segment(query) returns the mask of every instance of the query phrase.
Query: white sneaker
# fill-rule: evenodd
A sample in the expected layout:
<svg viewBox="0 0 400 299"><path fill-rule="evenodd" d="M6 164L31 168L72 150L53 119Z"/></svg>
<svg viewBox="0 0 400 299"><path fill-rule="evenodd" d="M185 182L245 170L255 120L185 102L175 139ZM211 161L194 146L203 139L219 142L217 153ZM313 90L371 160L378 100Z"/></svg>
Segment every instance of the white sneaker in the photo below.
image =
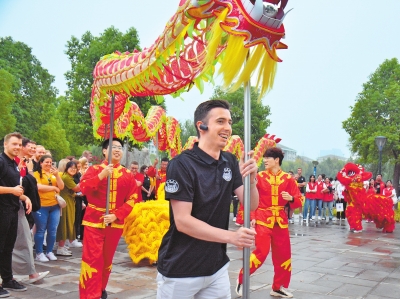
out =
<svg viewBox="0 0 400 299"><path fill-rule="evenodd" d="M59 256L72 256L72 253L65 248L63 247L59 247L56 252L56 255Z"/></svg>
<svg viewBox="0 0 400 299"><path fill-rule="evenodd" d="M42 262L47 262L50 260L43 254L45 253L41 253L36 255L36 260Z"/></svg>
<svg viewBox="0 0 400 299"><path fill-rule="evenodd" d="M74 241L69 243L69 247L72 248L80 248L84 245L76 239Z"/></svg>
<svg viewBox="0 0 400 299"><path fill-rule="evenodd" d="M57 259L57 258L54 254L53 252L49 252L51 253L47 253L46 256L49 260L54 261L58 260Z"/></svg>
<svg viewBox="0 0 400 299"><path fill-rule="evenodd" d="M282 287L278 290L271 290L270 295L273 296L285 298L292 298L293 296L293 294L291 293L283 287Z"/></svg>
<svg viewBox="0 0 400 299"><path fill-rule="evenodd" d="M233 217L232 221L235 222L236 222L236 217Z"/></svg>
<svg viewBox="0 0 400 299"><path fill-rule="evenodd" d="M321 218L322 217L318 216L318 220L321 220Z"/></svg>
<svg viewBox="0 0 400 299"><path fill-rule="evenodd" d="M238 279L237 278L235 292L236 292L238 296L242 297L242 285L240 284Z"/></svg>

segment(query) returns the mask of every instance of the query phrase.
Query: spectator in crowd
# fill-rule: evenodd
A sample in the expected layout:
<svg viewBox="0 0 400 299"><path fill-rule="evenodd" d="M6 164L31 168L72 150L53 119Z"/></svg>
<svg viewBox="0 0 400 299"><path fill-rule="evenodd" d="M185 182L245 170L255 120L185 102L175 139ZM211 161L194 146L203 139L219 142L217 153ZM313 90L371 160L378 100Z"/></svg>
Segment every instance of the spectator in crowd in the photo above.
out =
<svg viewBox="0 0 400 299"><path fill-rule="evenodd" d="M397 203L397 197L395 189L393 188L392 181L387 179L386 186L383 190L383 195L388 197L392 198L393 202L393 206L394 205ZM394 208L394 206L392 207Z"/></svg>
<svg viewBox="0 0 400 299"><path fill-rule="evenodd" d="M144 177L143 183L141 187L141 191L142 199L143 201L152 200L154 199L153 195L153 191L152 193L154 187L151 184L151 180L149 176L148 175L148 167L145 165L144 165L140 168L140 172Z"/></svg>
<svg viewBox="0 0 400 299"><path fill-rule="evenodd" d="M385 184L382 179L382 175L380 174L379 174L376 176L375 185L376 194L382 194L385 187Z"/></svg>
<svg viewBox="0 0 400 299"><path fill-rule="evenodd" d="M299 190L303 197L304 199L306 188L307 183L305 178L302 174L302 169L300 166L297 170L297 183ZM299 209L299 213L301 219L303 216L303 212L302 214L303 207L300 207ZM304 206L304 203L303 204Z"/></svg>
<svg viewBox="0 0 400 299"><path fill-rule="evenodd" d="M80 192L80 191L76 193L75 198L75 211L76 209L75 217L75 228L77 239L78 240L83 240L84 228L82 224L83 217L85 212L85 209L87 205L87 201L85 196ZM88 167L88 163L87 158L83 157L76 161L78 170L75 176L74 177L74 182L79 185L81 177L83 176L86 171Z"/></svg>
<svg viewBox="0 0 400 299"><path fill-rule="evenodd" d="M148 176L152 178L155 178L155 185L153 189L154 191L155 197L157 197L157 195L158 189L161 183L165 183L166 181L166 171L169 161L170 160L166 157L165 157L161 159L161 164L160 169L157 170L158 159L155 159L153 166L150 166L148 172Z"/></svg>
<svg viewBox="0 0 400 299"><path fill-rule="evenodd" d="M37 272L35 267L32 244L32 237L30 229L30 225L26 216L32 217L32 226L34 222L32 215L32 213L26 214L24 205L20 201L20 207L18 213L18 227L17 236L12 255L12 269L15 274L22 275L28 275L27 283L33 283L44 278L50 271ZM36 151L36 143L23 136L22 141L22 150L15 160L19 166L20 176L27 179L29 177L31 189L30 192L38 197L36 181L33 176L33 157ZM26 195L30 190L24 190ZM31 150L34 146L35 151ZM31 197L33 201L35 199Z"/></svg>
<svg viewBox="0 0 400 299"><path fill-rule="evenodd" d="M45 150L45 155L53 156L52 155L52 154L50 150Z"/></svg>
<svg viewBox="0 0 400 299"><path fill-rule="evenodd" d="M14 280L12 270L12 253L17 236L18 224L18 212L20 209L20 200L25 201L27 213L30 213L32 208L30 199L24 194L24 190L20 181L20 174L15 159L18 155L22 146L22 134L14 132L6 135L4 138L4 151L0 156L0 245L0 273L2 280L2 284L0 287L0 297L9 297L9 292L6 290L23 291L27 291L26 287Z"/></svg>
<svg viewBox="0 0 400 299"><path fill-rule="evenodd" d="M37 171L39 167L39 161L42 156L45 155L45 149L43 145L37 145L36 148L36 153L35 153L33 162L34 164L34 171Z"/></svg>
<svg viewBox="0 0 400 299"><path fill-rule="evenodd" d="M322 191L323 195L322 202L323 200L323 205L321 215L321 219L324 220L326 219L326 212L328 211L329 222L333 220L333 189L330 180L330 178L326 177L325 180L325 187Z"/></svg>
<svg viewBox="0 0 400 299"><path fill-rule="evenodd" d="M58 170L60 173L61 176L65 171L66 166L69 161L70 163L70 160L65 158L63 159L61 159L58 164Z"/></svg>
<svg viewBox="0 0 400 299"><path fill-rule="evenodd" d="M343 205L343 212L337 212L336 216L338 220L345 220L346 218L346 211L347 203L344 199L344 195L343 193L345 189L345 188L338 180L336 186L337 199L336 203L342 203Z"/></svg>
<svg viewBox="0 0 400 299"><path fill-rule="evenodd" d="M62 209L60 220L57 230L57 235L56 239L58 243L58 248L56 254L58 256L71 256L72 254L65 246L65 241L69 240L68 247L82 247L82 243L77 240L76 241L75 221L75 193L80 191L80 187L74 181L74 177L77 172L77 164L73 161L69 161L66 165L65 170L61 177L64 184L64 188L60 193L61 197L63 197L66 202L66 207Z"/></svg>
<svg viewBox="0 0 400 299"><path fill-rule="evenodd" d="M140 172L139 171L139 164L137 161L133 161L131 164L130 169L135 178L137 185L138 189L141 190L142 190L142 186L145 178L144 176L145 175ZM142 196L142 192L138 192L138 199L135 201L140 202L144 201L143 200Z"/></svg>
<svg viewBox="0 0 400 299"><path fill-rule="evenodd" d="M92 153L88 150L84 150L86 151L83 151L81 159L82 158L86 158L88 162L89 166L91 166L92 165L93 157Z"/></svg>
<svg viewBox="0 0 400 299"><path fill-rule="evenodd" d="M47 262L50 260L55 261L57 259L53 252L54 243L55 244L57 229L60 219L60 207L56 199L56 195L64 188L64 184L56 167L52 166L52 157L48 155L43 155L39 161L39 167L38 171L34 172L34 177L36 178L41 202L41 207L38 211L33 213L36 227L36 232L34 236L36 253L36 260L43 262ZM47 230L46 245L47 243L46 254L43 253L43 247L44 235Z"/></svg>
<svg viewBox="0 0 400 299"><path fill-rule="evenodd" d="M289 203L287 203L285 207L285 211L287 215L288 219L288 221L290 224L294 224L293 214L294 212L291 208ZM291 170L287 173L291 176L290 177L295 179L297 183L297 179L296 179L293 171Z"/></svg>
<svg viewBox="0 0 400 299"><path fill-rule="evenodd" d="M323 195L322 191L325 187L325 184L323 180L323 176L322 175L318 175L316 183L317 184L316 201L316 205L318 209L318 220L321 220L322 210ZM314 214L312 215L313 219L312 217L313 221L315 218L315 211L314 209Z"/></svg>
<svg viewBox="0 0 400 299"><path fill-rule="evenodd" d="M314 175L310 175L309 180L306 186L306 190L305 197L306 197L303 211L303 221L306 222L309 220L313 219L311 215L315 215L316 200L315 199L317 188Z"/></svg>

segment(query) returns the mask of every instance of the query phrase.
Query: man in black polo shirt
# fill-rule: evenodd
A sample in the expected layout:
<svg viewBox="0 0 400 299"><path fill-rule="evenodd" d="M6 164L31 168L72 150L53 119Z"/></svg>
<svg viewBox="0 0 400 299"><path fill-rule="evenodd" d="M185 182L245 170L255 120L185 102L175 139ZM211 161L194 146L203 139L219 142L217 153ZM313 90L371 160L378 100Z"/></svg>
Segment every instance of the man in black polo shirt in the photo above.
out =
<svg viewBox="0 0 400 299"><path fill-rule="evenodd" d="M158 283L157 298L162 299L209 298L231 298L228 271L229 259L226 253L226 244L230 243L240 247L251 247L255 238L255 234L253 230L241 227L238 231L228 231L231 196L233 191L243 204L243 187L242 178L250 174L251 210L257 208L259 198L255 179L257 172L257 166L254 160L250 159L245 163L238 163L234 155L222 151L232 133L231 122L231 116L228 102L219 100L212 100L200 104L195 111L194 120L199 140L194 146L192 150L187 150L170 161L168 165L165 185L166 197L170 202L170 227L163 239L159 251L157 283Z"/></svg>
<svg viewBox="0 0 400 299"><path fill-rule="evenodd" d="M17 291L26 291L27 288L13 279L12 270L12 253L17 234L18 222L18 211L20 207L19 200L25 201L27 213L30 213L32 207L29 198L23 194L24 190L20 183L20 175L18 166L14 159L17 157L22 146L22 135L18 133L10 133L4 137L4 151L0 156L0 272L2 280L2 285L0 288L0 298L8 297L9 293L5 289Z"/></svg>
<svg viewBox="0 0 400 299"><path fill-rule="evenodd" d="M306 187L305 187L307 183L305 178L306 177L302 176L302 168L299 167L297 170L297 176L298 174L297 181L300 193L301 193L304 198L305 192ZM299 213L301 219L303 217L302 208L302 207L299 208Z"/></svg>

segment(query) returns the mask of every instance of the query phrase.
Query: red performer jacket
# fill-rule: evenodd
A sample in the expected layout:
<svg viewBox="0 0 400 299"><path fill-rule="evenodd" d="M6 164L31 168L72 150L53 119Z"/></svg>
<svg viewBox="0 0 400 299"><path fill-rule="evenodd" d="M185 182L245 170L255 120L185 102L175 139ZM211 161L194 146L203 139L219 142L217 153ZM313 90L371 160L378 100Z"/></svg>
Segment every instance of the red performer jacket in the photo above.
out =
<svg viewBox="0 0 400 299"><path fill-rule="evenodd" d="M294 202L289 202L291 210L302 206L302 195L299 191L296 181L287 173L286 173L281 170L275 175L269 171L263 171L257 174L257 180L258 178L257 187L259 194L259 205L255 213L256 223L272 229L276 223L278 225L282 228L288 228L288 219L286 214L284 208L288 201L284 200L280 192L285 191L294 197Z"/></svg>
<svg viewBox="0 0 400 299"><path fill-rule="evenodd" d="M101 165L95 165L88 168L88 169L82 177L80 183L81 192L87 197L88 203L82 224L87 226L99 228L106 228L103 219L106 209L107 177L100 181L98 174L108 165L107 161L103 161ZM117 218L111 225L110 227L123 228L124 220L130 213L134 205L134 201L138 198L138 193L136 181L132 173L119 164L114 165L113 173L111 177L110 191L109 212L111 214L115 214Z"/></svg>
<svg viewBox="0 0 400 299"><path fill-rule="evenodd" d="M158 193L158 189L161 184L166 182L166 171L164 171L160 169L159 168L157 172L156 170L153 166L149 166L147 174L149 177L153 177L156 178L156 173L160 178L161 179L156 179L156 186L154 192L155 190L156 197Z"/></svg>

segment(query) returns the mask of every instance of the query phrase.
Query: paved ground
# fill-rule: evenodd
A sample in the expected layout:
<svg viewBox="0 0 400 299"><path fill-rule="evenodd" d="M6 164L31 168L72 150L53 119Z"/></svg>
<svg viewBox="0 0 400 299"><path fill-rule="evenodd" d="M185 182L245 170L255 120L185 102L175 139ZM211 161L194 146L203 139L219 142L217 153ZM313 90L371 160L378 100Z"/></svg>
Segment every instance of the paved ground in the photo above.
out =
<svg viewBox="0 0 400 299"><path fill-rule="evenodd" d="M364 232L356 234L348 232L348 224L343 222L320 223L308 225L302 223L296 218L296 223L290 227L293 257L292 279L289 289L293 291L295 298L317 299L322 298L358 298L375 299L400 298L400 224L394 234L384 234L376 230L373 223L364 223ZM107 289L110 299L147 298L155 298L156 290L156 269L145 262L138 265L134 265L127 254L125 242L121 239L114 261L113 272ZM78 298L78 283L80 267L80 249L72 249L74 257L66 258L60 258L57 262L37 263L37 270L51 272L44 280L28 286L28 291L21 293L12 292L12 298ZM264 264L251 279L251 298L274 298L269 295L273 273L271 260L269 256ZM241 263L242 252L232 246L228 246L228 253L231 259L230 272L232 291L232 298L237 298L234 292L234 286ZM232 222L231 229L236 229Z"/></svg>

